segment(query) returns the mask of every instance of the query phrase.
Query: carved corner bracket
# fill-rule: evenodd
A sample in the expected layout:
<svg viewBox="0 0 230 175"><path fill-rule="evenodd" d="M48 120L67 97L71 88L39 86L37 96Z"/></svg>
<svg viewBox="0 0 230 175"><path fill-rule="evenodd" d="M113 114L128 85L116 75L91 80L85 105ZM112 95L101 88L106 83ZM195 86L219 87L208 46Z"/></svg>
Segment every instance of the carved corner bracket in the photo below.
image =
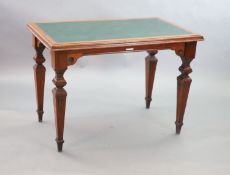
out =
<svg viewBox="0 0 230 175"><path fill-rule="evenodd" d="M189 43L185 43L183 48L177 48L175 51L175 52L179 57L180 55L181 61L182 59L182 64L179 68L179 70L181 73L180 77L179 75L178 78L179 79L190 78L189 75L192 71L192 68L190 66L191 61L195 58L196 46L196 42L187 42Z"/></svg>
<svg viewBox="0 0 230 175"><path fill-rule="evenodd" d="M43 46L43 42L42 44L37 38L33 37L33 46L36 52L36 55L33 57L37 64L40 65L45 62L45 59L43 55L43 52L45 49L46 48L44 44Z"/></svg>
<svg viewBox="0 0 230 175"><path fill-rule="evenodd" d="M82 55L83 54L77 53L75 54L69 54L67 58L67 65L69 66L74 65L77 61Z"/></svg>
<svg viewBox="0 0 230 175"><path fill-rule="evenodd" d="M176 55L180 56L181 57L185 56L184 55L184 48L179 48L175 50Z"/></svg>
<svg viewBox="0 0 230 175"><path fill-rule="evenodd" d="M183 46L174 48L172 49L176 51L174 52L183 59L189 59L190 61L195 58L196 46L197 42L187 42L189 43L184 43Z"/></svg>

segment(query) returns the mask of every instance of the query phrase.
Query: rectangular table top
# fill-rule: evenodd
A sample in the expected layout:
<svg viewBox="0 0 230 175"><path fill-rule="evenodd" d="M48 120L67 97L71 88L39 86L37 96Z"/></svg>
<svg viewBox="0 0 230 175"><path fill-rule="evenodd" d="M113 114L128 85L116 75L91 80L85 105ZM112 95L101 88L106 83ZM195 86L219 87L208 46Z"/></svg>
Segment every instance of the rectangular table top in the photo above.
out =
<svg viewBox="0 0 230 175"><path fill-rule="evenodd" d="M203 36L194 33L158 18L144 18L140 19L133 19L111 20L80 21L55 22L33 23L29 23L28 27L34 35L40 39L49 49L55 48L60 50L63 48L83 46L95 44L111 44L133 42L145 42L149 41L154 42L167 42L192 41L196 41L203 40Z"/></svg>

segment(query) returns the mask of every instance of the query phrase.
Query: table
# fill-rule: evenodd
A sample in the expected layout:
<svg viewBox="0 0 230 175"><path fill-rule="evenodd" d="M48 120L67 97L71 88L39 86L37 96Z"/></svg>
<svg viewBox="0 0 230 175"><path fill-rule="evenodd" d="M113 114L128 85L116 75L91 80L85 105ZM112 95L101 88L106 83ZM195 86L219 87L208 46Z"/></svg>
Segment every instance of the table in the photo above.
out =
<svg viewBox="0 0 230 175"><path fill-rule="evenodd" d="M64 87L67 83L64 78L64 74L68 67L76 63L79 58L88 55L115 53L126 52L132 52L147 51L148 55L145 59L146 97L145 96L146 108L150 108L150 103L152 99L152 92L157 62L156 53L160 50L171 49L182 59L182 64L179 68L180 74L177 78L177 93L176 126L176 133L179 134L183 123L183 119L190 87L192 80L189 75L192 71L190 64L195 57L196 47L198 41L202 41L203 37L159 18L143 18L141 19L98 20L77 21L30 23L27 26L32 33L33 46L36 52L34 59L36 63L34 66L34 72L37 103L37 110L39 122L42 122L43 114L44 89L45 79L45 73L46 69L43 64L45 61L43 54L45 48L49 49L51 56L52 67L55 73L53 81L55 86L52 91L53 95L54 108L56 128L56 139L58 152L62 151L64 141L63 139L64 123L67 93Z"/></svg>

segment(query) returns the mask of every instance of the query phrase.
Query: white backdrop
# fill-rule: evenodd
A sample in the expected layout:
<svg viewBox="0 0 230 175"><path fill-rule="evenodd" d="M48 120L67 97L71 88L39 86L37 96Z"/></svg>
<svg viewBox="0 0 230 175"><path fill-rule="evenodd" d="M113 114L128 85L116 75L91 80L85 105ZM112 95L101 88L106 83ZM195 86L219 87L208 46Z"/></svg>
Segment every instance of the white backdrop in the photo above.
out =
<svg viewBox="0 0 230 175"><path fill-rule="evenodd" d="M230 51L228 41L230 37L230 0L213 1L209 0L192 0L188 1L178 0L78 0L20 0L0 0L0 7L0 88L0 135L2 142L0 146L0 174L32 174L58 174L107 174L185 174L229 174L230 151L230 130L229 126L230 82L229 76L230 72ZM159 60L156 75L152 106L147 112L144 108L144 58L147 53L134 53L92 56L83 58L66 72L65 76L68 83L66 87L69 94L67 106L64 151L61 155L56 152L55 138L51 90L54 85L50 82L54 75L50 67L50 59L49 52L45 52L47 72L45 95L45 106L44 123L40 125L36 123L35 100L32 67L34 63L32 58L34 54L31 44L31 33L25 28L28 22L37 21L97 19L153 17L155 16L161 17L201 34L205 37L205 41L198 43L197 55L191 66L194 71L191 75L193 81L185 117L185 124L179 137L175 137L174 128L176 97L176 78L179 74L180 59L172 51L161 51L157 56Z"/></svg>

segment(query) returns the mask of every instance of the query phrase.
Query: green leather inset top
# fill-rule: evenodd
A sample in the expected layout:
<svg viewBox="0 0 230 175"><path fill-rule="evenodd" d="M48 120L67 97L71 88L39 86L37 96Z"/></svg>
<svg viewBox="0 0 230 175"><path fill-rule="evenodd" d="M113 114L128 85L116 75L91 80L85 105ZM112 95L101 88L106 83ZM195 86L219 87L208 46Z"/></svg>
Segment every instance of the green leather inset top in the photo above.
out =
<svg viewBox="0 0 230 175"><path fill-rule="evenodd" d="M149 18L147 19L139 19L117 20L111 20L91 21L69 22L40 23L37 23L38 26L56 42L71 42L90 41L101 40L122 39L139 38L152 37L167 36L184 35L193 34L185 30L177 27L176 26L156 18Z"/></svg>

